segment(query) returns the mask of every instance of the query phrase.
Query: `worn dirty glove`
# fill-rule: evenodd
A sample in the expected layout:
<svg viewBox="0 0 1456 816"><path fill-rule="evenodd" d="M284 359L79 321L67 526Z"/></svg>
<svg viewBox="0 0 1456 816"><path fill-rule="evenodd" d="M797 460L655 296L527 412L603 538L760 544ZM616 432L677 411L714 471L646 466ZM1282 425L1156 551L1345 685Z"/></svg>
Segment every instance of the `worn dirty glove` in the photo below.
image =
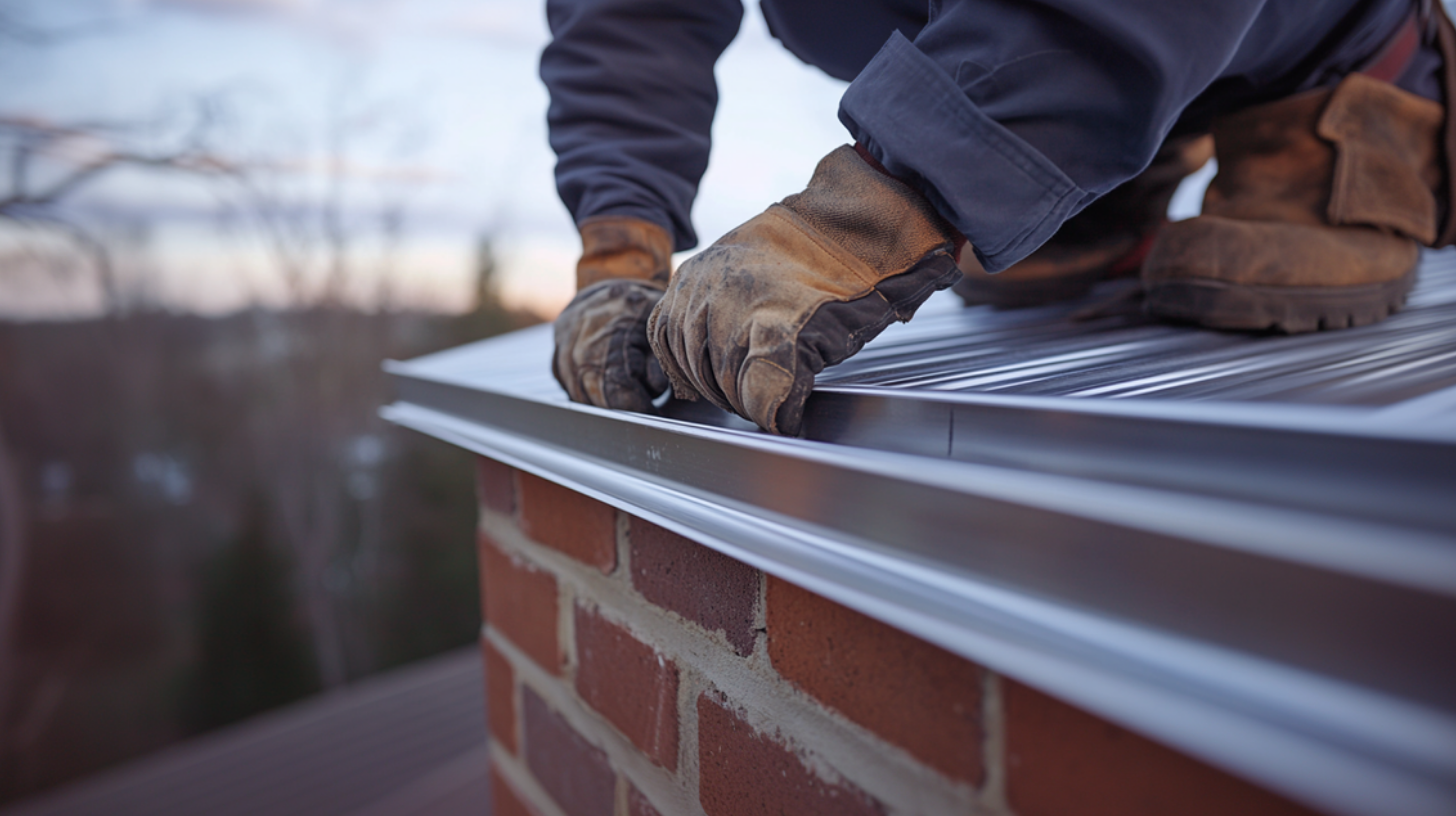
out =
<svg viewBox="0 0 1456 816"><path fill-rule="evenodd" d="M624 217L604 217L585 221L580 228L584 250L577 267L578 294L556 319L554 326L555 348L552 372L573 401L604 407L646 412L653 411L652 400L667 389L667 379L653 357L646 335L647 317L660 299L670 273L671 240L665 230L650 222Z"/></svg>
<svg viewBox="0 0 1456 816"><path fill-rule="evenodd" d="M806 190L775 204L682 265L648 321L652 349L668 375L677 398L693 400L704 397L776 434L798 435L806 401L818 372L851 356L894 320L907 321L930 294L953 284L962 276L954 260L953 239L957 234L918 192L868 163L873 160L844 145L820 161Z"/></svg>

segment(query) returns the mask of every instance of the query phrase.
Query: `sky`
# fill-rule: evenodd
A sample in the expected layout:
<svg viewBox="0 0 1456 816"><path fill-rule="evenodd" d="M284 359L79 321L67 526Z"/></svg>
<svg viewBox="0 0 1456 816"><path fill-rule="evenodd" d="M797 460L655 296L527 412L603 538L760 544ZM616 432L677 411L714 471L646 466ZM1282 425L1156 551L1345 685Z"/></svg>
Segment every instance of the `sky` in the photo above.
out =
<svg viewBox="0 0 1456 816"><path fill-rule="evenodd" d="M7 42L0 49L0 115L62 123L133 123L125 138L160 151L182 142L204 98L221 110L207 132L207 146L262 168L276 210L322 196L337 165L351 229L351 292L364 301L387 288L394 303L454 310L466 306L479 236L490 235L499 263L501 292L506 301L551 315L570 298L579 243L569 217L556 195L545 125L546 93L536 73L539 53L549 38L542 3L507 0L0 0L0 20L53 34L46 42ZM282 304L290 297L279 264L234 191L187 177L123 170L108 174L67 201L69 209L119 245L117 266L145 279L148 296L167 307L217 313L260 303ZM705 243L803 186L818 159L847 138L834 113L844 84L800 63L769 37L755 3L749 3L742 31L718 65L721 97L712 158L693 216ZM0 275L0 314L61 314L94 308L99 301L83 271L59 279L12 262L9 276ZM43 235L0 230L0 252L47 240ZM399 227L392 246L382 234L387 213Z"/></svg>
<svg viewBox="0 0 1456 816"><path fill-rule="evenodd" d="M539 54L549 38L542 1L520 0L0 0L0 31L45 32L48 37L0 37L0 116L60 124L125 125L117 139L140 150L167 153L196 132L207 149L250 167L249 187L180 175L122 169L105 175L66 200L66 211L113 245L116 270L139 302L209 314L316 297L328 269L318 228L324 222L317 201L337 200L349 246L346 295L359 303L459 310L469 305L478 241L488 236L498 262L499 289L505 302L551 316L571 297L579 238L555 191L545 121L547 94L536 73ZM845 85L796 60L768 34L756 2L749 1L740 34L717 64L721 102L714 128L714 151L693 213L704 245L803 186L818 159L848 138L835 113ZM0 316L63 316L95 312L102 302L89 265L55 233L0 225ZM1174 202L1174 215L1193 215L1210 167ZM299 268L312 286L289 285L288 270ZM0 153L0 196L12 180ZM196 128L203 106L212 113L205 130ZM259 228L262 215L272 216L273 232ZM88 147L66 145L73 159Z"/></svg>

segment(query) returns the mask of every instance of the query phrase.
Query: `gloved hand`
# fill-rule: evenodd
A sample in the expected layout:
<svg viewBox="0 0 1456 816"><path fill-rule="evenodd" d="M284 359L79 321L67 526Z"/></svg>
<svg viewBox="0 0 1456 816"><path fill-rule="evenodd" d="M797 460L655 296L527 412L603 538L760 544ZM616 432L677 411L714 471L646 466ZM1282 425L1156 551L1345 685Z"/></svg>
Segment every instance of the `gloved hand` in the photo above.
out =
<svg viewBox="0 0 1456 816"><path fill-rule="evenodd" d="M648 315L660 299L670 274L671 240L665 230L650 222L624 217L604 217L585 221L580 228L584 251L577 268L578 293L557 318L554 325L555 349L552 372L572 400L602 407L652 412L652 400L667 388L667 379L652 355L645 330Z"/></svg>
<svg viewBox="0 0 1456 816"><path fill-rule="evenodd" d="M818 372L853 355L893 320L906 321L932 292L952 286L961 276L954 257L955 231L916 190L878 169L846 145L822 159L805 191L787 198L736 229L681 266L647 323L652 349L680 399L704 398L777 434L798 435L806 401Z"/></svg>

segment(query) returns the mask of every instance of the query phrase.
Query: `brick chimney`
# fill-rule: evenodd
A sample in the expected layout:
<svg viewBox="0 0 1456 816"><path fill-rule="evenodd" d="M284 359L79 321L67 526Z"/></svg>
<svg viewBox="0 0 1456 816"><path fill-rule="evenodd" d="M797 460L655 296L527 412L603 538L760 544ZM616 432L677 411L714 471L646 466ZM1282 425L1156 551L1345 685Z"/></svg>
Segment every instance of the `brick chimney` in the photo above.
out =
<svg viewBox="0 0 1456 816"><path fill-rule="evenodd" d="M853 816L876 814L1056 814L1136 816L1310 813L1296 804L861 614L653 524L541 478L481 458L479 547L485 614L482 645L486 669L494 816L646 816L654 814Z"/></svg>

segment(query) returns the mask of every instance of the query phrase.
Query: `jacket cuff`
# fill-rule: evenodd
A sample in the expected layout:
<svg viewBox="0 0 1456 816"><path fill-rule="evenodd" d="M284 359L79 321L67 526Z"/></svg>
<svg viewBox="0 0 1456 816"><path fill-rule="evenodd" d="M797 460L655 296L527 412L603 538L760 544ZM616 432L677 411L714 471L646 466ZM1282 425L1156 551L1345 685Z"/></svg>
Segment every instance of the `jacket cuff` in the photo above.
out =
<svg viewBox="0 0 1456 816"><path fill-rule="evenodd" d="M1076 185L1049 159L981 111L940 67L897 31L851 84L841 101L839 116L852 135L892 174L919 190L953 226L966 236L987 271L1000 271L1028 255L1054 234L1059 226L1096 197Z"/></svg>

